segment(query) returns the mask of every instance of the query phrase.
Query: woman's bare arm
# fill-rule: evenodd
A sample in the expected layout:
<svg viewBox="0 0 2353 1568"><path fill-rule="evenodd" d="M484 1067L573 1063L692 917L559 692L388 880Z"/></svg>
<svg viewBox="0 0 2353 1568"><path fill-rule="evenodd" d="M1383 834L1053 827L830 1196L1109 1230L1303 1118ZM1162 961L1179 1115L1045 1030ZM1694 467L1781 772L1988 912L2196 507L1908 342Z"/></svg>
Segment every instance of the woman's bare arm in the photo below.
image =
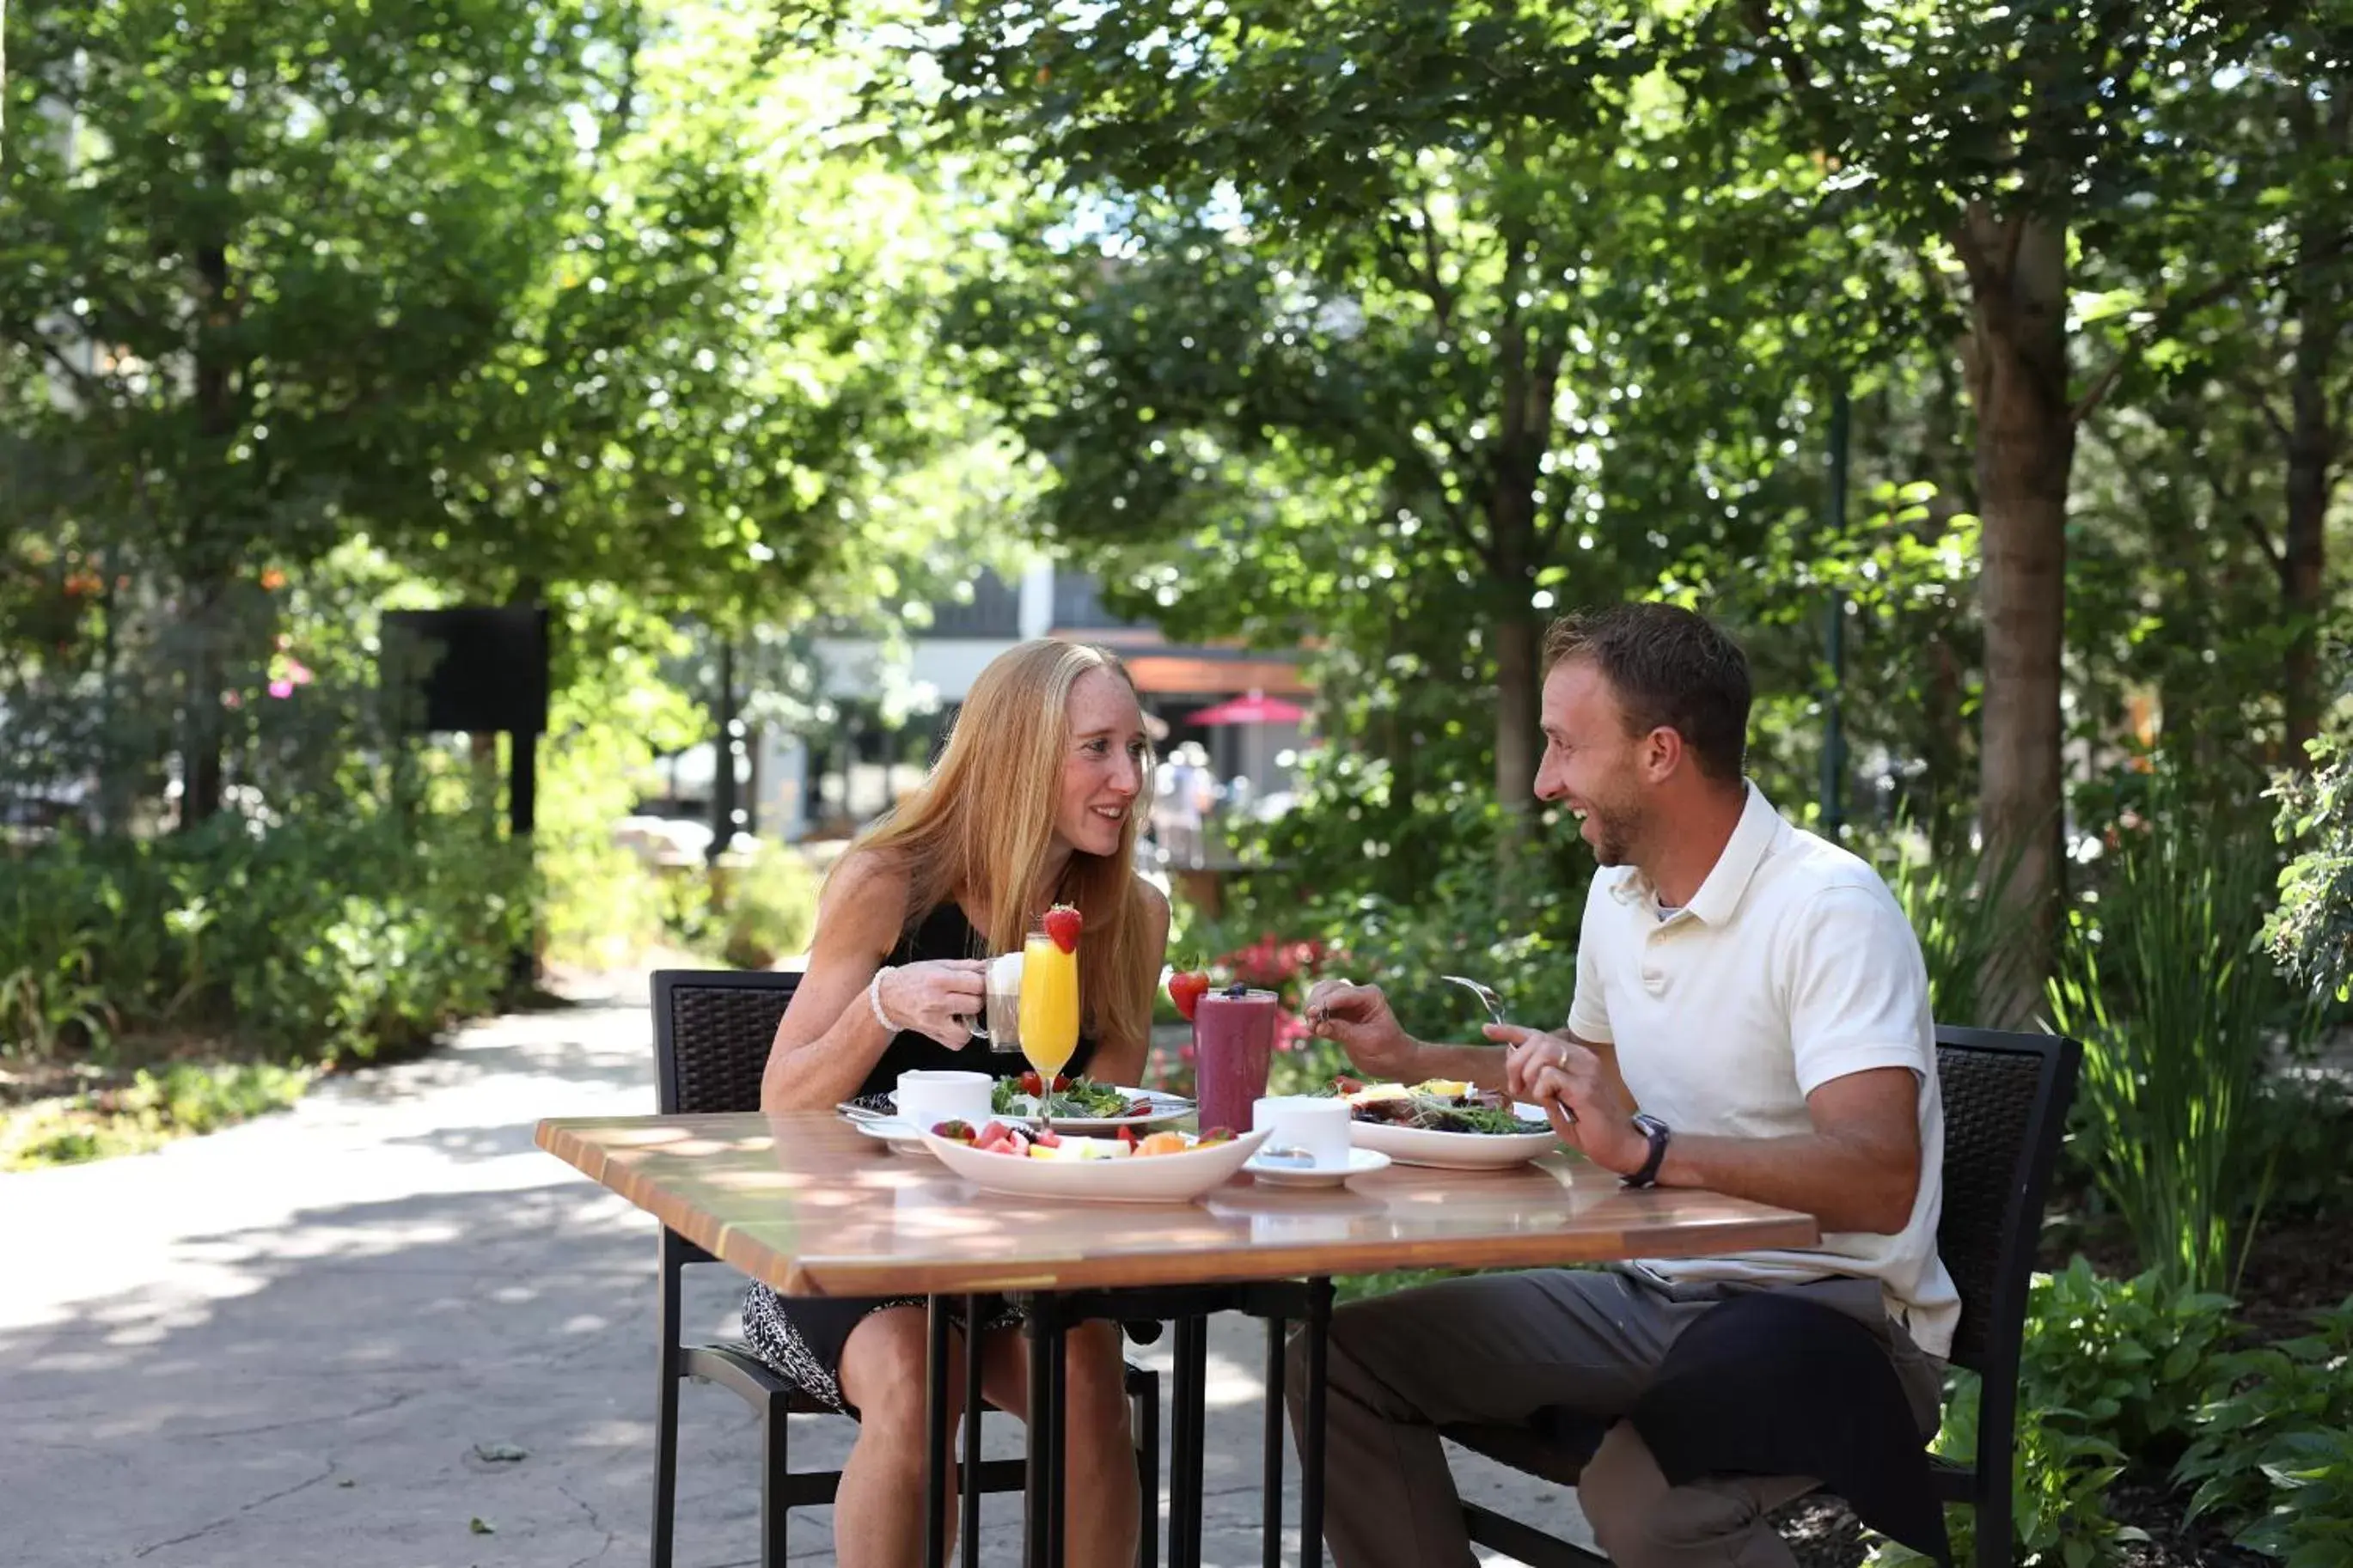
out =
<svg viewBox="0 0 2353 1568"><path fill-rule="evenodd" d="M869 1005L864 992L898 938L903 917L904 880L869 857L860 856L841 865L829 880L820 905L807 968L778 1027L762 1079L761 1106L764 1112L828 1108L858 1093L892 1038Z"/></svg>

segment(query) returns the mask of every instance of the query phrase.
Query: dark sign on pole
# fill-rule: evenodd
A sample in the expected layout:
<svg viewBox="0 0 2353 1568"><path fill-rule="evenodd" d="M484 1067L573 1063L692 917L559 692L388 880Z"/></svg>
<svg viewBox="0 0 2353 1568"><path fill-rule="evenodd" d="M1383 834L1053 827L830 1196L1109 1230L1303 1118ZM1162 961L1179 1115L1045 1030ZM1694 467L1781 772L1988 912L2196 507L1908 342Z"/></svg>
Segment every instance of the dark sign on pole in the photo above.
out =
<svg viewBox="0 0 2353 1568"><path fill-rule="evenodd" d="M535 823L535 759L537 737L547 729L550 690L548 612L542 606L525 605L387 612L383 616L379 675L404 732L508 733L512 737L509 788L510 830L518 839L530 837ZM516 954L517 979L528 980L535 965L527 949Z"/></svg>
<svg viewBox="0 0 2353 1568"><path fill-rule="evenodd" d="M543 607L522 605L387 612L383 618L383 665L387 684L402 688L417 702L404 718L412 731L535 735L546 730L549 702L548 614Z"/></svg>

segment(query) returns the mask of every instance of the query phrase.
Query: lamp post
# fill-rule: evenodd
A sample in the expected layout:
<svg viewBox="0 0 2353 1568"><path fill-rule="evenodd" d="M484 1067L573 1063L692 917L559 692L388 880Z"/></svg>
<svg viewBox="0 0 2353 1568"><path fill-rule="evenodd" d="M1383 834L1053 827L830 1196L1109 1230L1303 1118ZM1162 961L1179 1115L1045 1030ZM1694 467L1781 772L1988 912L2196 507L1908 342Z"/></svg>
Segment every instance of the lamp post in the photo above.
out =
<svg viewBox="0 0 2353 1568"><path fill-rule="evenodd" d="M1825 654L1830 680L1824 701L1824 728L1820 766L1821 817L1826 836L1839 838L1844 824L1843 790L1845 758L1841 709L1844 666L1843 629L1844 595L1834 585L1829 596L1825 632ZM1827 529L1832 540L1842 539L1846 525L1851 410L1847 382L1841 374L1831 394L1826 515Z"/></svg>

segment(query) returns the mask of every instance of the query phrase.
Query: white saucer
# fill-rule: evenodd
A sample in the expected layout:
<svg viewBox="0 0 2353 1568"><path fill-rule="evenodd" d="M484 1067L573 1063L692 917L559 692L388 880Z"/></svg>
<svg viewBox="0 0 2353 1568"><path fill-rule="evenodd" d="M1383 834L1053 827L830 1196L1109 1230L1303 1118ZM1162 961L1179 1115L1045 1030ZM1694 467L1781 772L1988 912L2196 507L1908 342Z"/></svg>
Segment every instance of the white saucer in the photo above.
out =
<svg viewBox="0 0 2353 1568"><path fill-rule="evenodd" d="M911 1123L893 1119L855 1121L851 1123L860 1134L884 1142L893 1152L930 1157L930 1151L923 1142L921 1131Z"/></svg>
<svg viewBox="0 0 2353 1568"><path fill-rule="evenodd" d="M1337 1187L1354 1176L1370 1173L1387 1168L1391 1163L1390 1156L1375 1150L1354 1146L1345 1167L1301 1168L1282 1164L1266 1164L1256 1154L1241 1167L1260 1184L1282 1187Z"/></svg>

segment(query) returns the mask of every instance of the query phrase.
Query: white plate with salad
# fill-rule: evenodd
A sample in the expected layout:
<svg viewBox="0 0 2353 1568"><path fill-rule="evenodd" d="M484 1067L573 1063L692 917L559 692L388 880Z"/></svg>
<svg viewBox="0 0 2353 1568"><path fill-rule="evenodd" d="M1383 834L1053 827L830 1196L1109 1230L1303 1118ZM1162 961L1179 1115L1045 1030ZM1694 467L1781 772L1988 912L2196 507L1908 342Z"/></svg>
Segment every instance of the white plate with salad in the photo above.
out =
<svg viewBox="0 0 2353 1568"><path fill-rule="evenodd" d="M1542 1108L1477 1089L1461 1080L1428 1080L1414 1085L1366 1084L1341 1078L1334 1089L1352 1105L1351 1142L1355 1148L1375 1150L1401 1163L1457 1170L1497 1170L1512 1168L1555 1151L1558 1142Z"/></svg>

